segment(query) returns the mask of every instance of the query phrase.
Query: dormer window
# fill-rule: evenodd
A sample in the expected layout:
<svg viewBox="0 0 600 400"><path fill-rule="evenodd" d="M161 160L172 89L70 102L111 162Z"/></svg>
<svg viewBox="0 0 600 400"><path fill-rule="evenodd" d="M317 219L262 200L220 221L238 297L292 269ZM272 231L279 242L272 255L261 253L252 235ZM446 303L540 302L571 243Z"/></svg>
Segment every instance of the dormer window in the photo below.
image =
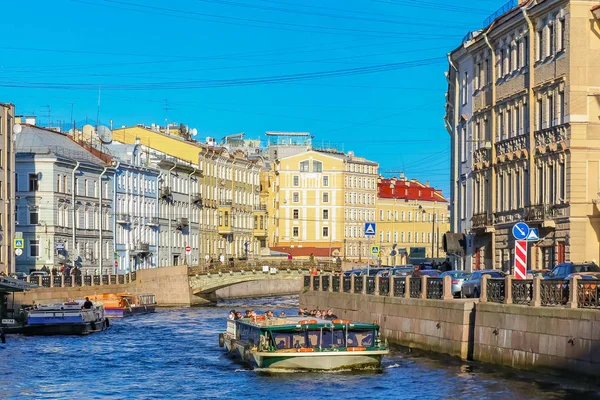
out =
<svg viewBox="0 0 600 400"><path fill-rule="evenodd" d="M300 172L309 172L309 161L303 161L301 162L300 163Z"/></svg>
<svg viewBox="0 0 600 400"><path fill-rule="evenodd" d="M313 160L313 172L322 172L322 162Z"/></svg>

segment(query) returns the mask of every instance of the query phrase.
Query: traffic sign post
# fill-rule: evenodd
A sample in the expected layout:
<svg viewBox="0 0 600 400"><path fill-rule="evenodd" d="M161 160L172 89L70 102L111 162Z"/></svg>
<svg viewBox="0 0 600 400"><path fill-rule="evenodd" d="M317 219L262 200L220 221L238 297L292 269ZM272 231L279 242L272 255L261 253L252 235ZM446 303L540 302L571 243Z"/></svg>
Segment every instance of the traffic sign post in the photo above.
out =
<svg viewBox="0 0 600 400"><path fill-rule="evenodd" d="M185 250L187 255L190 255L191 253L191 246L187 245L186 244Z"/></svg>
<svg viewBox="0 0 600 400"><path fill-rule="evenodd" d="M374 255L378 255L379 253L379 246L371 246L371 254Z"/></svg>
<svg viewBox="0 0 600 400"><path fill-rule="evenodd" d="M527 263L527 250L528 244L527 240L515 240L515 255L514 274L514 278L518 280L526 279Z"/></svg>
<svg viewBox="0 0 600 400"><path fill-rule="evenodd" d="M370 240L371 238L376 236L376 223L374 222L366 222L365 225L365 229L364 233L365 237L367 237L368 244L367 245L369 249L370 247ZM367 258L368 263L367 268L367 276L369 275L370 269L370 257Z"/></svg>

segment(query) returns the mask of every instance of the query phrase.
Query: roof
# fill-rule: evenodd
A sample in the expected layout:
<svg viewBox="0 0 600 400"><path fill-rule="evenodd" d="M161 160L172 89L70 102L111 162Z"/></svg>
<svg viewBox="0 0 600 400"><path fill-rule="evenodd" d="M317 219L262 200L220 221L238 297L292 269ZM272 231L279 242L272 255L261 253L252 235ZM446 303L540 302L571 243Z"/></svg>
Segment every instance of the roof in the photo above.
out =
<svg viewBox="0 0 600 400"><path fill-rule="evenodd" d="M306 137L307 136L311 136L311 133L307 132L266 132L265 135L268 136L302 136Z"/></svg>
<svg viewBox="0 0 600 400"><path fill-rule="evenodd" d="M337 249L339 252L340 248L338 247L333 247L329 248L329 246L325 247L294 247L279 246L275 247L271 247L270 250L273 251L280 252L293 255L291 257L309 257L311 254L315 257L330 257L330 249L332 255Z"/></svg>
<svg viewBox="0 0 600 400"><path fill-rule="evenodd" d="M74 160L86 162L101 165L105 165L104 161L90 152L77 143L68 135L51 130L30 125L23 124L21 132L16 135L16 142L15 147L17 153L42 154L49 154Z"/></svg>
<svg viewBox="0 0 600 400"><path fill-rule="evenodd" d="M444 198L441 191L415 180L411 180L391 178L391 179L383 178L378 184L378 198L383 199L396 199L422 201L445 202L447 204L448 200Z"/></svg>

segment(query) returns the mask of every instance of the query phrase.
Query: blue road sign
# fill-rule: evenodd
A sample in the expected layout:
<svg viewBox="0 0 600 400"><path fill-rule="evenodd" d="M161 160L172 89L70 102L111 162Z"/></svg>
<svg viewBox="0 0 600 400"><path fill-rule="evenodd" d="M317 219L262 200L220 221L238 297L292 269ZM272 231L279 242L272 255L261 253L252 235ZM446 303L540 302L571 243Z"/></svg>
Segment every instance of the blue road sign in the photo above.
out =
<svg viewBox="0 0 600 400"><path fill-rule="evenodd" d="M529 232L526 239L529 241L536 241L540 240L539 237L539 233L537 228L531 228Z"/></svg>
<svg viewBox="0 0 600 400"><path fill-rule="evenodd" d="M519 240L523 240L527 238L529 233L529 228L527 224L523 222L517 222L513 227L512 232L515 239Z"/></svg>
<svg viewBox="0 0 600 400"><path fill-rule="evenodd" d="M23 249L24 247L24 240L21 238L15 238L14 241L14 248L19 249Z"/></svg>
<svg viewBox="0 0 600 400"><path fill-rule="evenodd" d="M364 235L367 237L372 237L376 236L376 223L372 222L368 222L366 223L365 224L365 228Z"/></svg>
<svg viewBox="0 0 600 400"><path fill-rule="evenodd" d="M65 249L65 244L62 242L57 242L55 245L56 250L60 251Z"/></svg>

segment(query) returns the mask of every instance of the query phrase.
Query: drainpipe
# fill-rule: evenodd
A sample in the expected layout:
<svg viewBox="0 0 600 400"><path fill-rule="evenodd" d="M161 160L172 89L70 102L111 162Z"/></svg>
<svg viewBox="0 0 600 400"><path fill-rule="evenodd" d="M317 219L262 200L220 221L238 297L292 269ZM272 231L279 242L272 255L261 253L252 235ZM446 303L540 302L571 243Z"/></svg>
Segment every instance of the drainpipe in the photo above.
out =
<svg viewBox="0 0 600 400"><path fill-rule="evenodd" d="M103 171L99 177L99 191L98 195L99 205L99 259L98 257L99 274L102 275L102 256L103 244L102 240L103 240L102 230L103 226L102 215L102 178L108 170L108 167L104 167Z"/></svg>
<svg viewBox="0 0 600 400"><path fill-rule="evenodd" d="M491 92L492 99L491 108L491 133L490 138L491 148L490 152L491 174L490 181L491 185L490 189L490 205L489 209L492 216L492 225L493 223L493 215L496 210L496 198L497 194L496 189L496 152L495 143L496 121L496 75L496 57L494 49L489 40L486 31L483 35L491 54L491 65L492 69ZM490 246L492 264L491 267L494 268L494 262L496 254L495 231L493 229L491 233Z"/></svg>
<svg viewBox="0 0 600 400"><path fill-rule="evenodd" d="M160 218L159 220L160 215L159 196L160 194L158 188L158 181L160 181L163 176L163 172L161 171L158 176L156 182L156 190L155 192L156 200L154 213L157 217L158 231L155 227L153 233L155 237L156 249L156 267L160 267L160 233L159 235L160 229Z"/></svg>
<svg viewBox="0 0 600 400"><path fill-rule="evenodd" d="M192 219L191 218L191 191L192 193L191 186L191 180L192 174L193 176L195 172L195 168L188 176L188 241L187 246L189 244L191 248L191 242L190 238L192 229L191 228ZM186 258L187 264L189 267L190 263L189 257L190 258L191 256L191 252L189 256L186 253Z"/></svg>
<svg viewBox="0 0 600 400"><path fill-rule="evenodd" d="M534 205L534 194L535 184L532 178L534 175L534 154L535 144L534 125L535 121L534 108L534 93L533 88L535 80L534 78L535 68L534 64L535 62L533 47L535 43L533 34L534 32L534 26L527 12L527 8L522 6L521 11L527 23L529 34L529 46L528 74L527 85L528 95L527 99L528 103L529 147L528 162L529 190L528 200L530 205Z"/></svg>
<svg viewBox="0 0 600 400"><path fill-rule="evenodd" d="M117 186L118 181L117 172L120 166L120 161L117 161L115 165L115 178L113 181L113 194L114 202L113 200L114 208L113 229L113 254L117 252L116 244L117 224L116 219L117 221L118 207L119 203L118 201L117 194L118 184ZM102 185L100 180L99 186L101 194ZM115 271L118 275L118 266ZM99 216L101 222L101 212ZM123 265L119 265L120 267L124 267ZM101 205L101 199L100 202Z"/></svg>
<svg viewBox="0 0 600 400"><path fill-rule="evenodd" d="M168 221L169 243L168 254L169 258L168 263L172 262L172 247L173 243L172 222L171 212L172 210L172 205L171 203L168 209ZM171 172L176 168L176 164L174 163L173 167L168 171L169 176L168 174L169 189L172 194L172 177Z"/></svg>
<svg viewBox="0 0 600 400"><path fill-rule="evenodd" d="M72 205L73 209L72 213L73 221L73 227L72 225L73 231L72 235L73 243L73 253L75 252L76 244L76 210L75 201L76 197L76 193L75 174L80 165L80 161L76 161L76 163L75 167L72 172Z"/></svg>

